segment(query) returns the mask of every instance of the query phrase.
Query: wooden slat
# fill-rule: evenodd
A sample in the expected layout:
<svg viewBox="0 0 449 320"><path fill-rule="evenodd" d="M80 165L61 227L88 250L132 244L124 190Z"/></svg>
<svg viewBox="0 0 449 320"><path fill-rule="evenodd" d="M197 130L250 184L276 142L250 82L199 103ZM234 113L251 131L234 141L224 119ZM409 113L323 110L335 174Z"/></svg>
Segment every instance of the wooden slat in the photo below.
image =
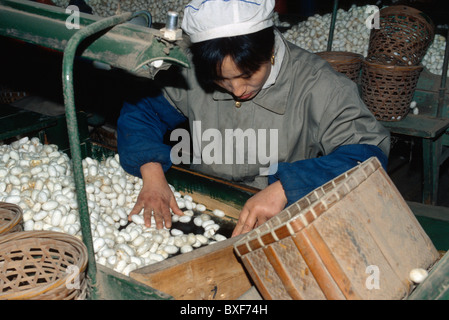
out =
<svg viewBox="0 0 449 320"><path fill-rule="evenodd" d="M216 177L205 174L182 167L178 166L173 166L173 169L190 174L194 176L195 176L203 178L219 183L223 185L232 187L232 188L247 192L254 194L261 190L260 189L241 184L240 184L226 180Z"/></svg>
<svg viewBox="0 0 449 320"><path fill-rule="evenodd" d="M275 251L271 246L265 246L263 250L270 263L276 271L283 284L285 289L292 298L296 300L302 300L304 299L299 291L296 287L293 280L287 271L281 260Z"/></svg>
<svg viewBox="0 0 449 320"><path fill-rule="evenodd" d="M259 291L264 299L269 300L273 300L273 297L270 291L265 284L265 282L260 278L260 274L258 273L256 269L251 262L251 261L248 256L243 256L242 259L247 271L251 274L252 279L256 285Z"/></svg>
<svg viewBox="0 0 449 320"><path fill-rule="evenodd" d="M307 264L310 270L327 299L332 300L344 300L345 297L337 285L332 277L329 273L325 265L321 259L318 253L314 248L309 238L305 232L300 232L295 235L292 238L299 251Z"/></svg>
<svg viewBox="0 0 449 320"><path fill-rule="evenodd" d="M344 295L346 299L351 300L360 300L361 298L356 291L352 284L350 280L342 269L339 262L334 256L325 242L317 231L313 224L304 230L321 259L325 265L328 271Z"/></svg>
<svg viewBox="0 0 449 320"><path fill-rule="evenodd" d="M252 286L243 266L234 254L233 243L241 237L234 237L218 243L194 250L194 251L173 257L158 263L136 270L130 274L130 277L160 291L170 295L176 299L183 300L187 299L198 300L213 300L236 299L249 290Z"/></svg>
<svg viewBox="0 0 449 320"><path fill-rule="evenodd" d="M381 121L381 123L393 133L429 139L432 139L439 136L449 128L449 119L445 118L438 118L422 115L416 115L410 114L400 121L395 121L387 122Z"/></svg>
<svg viewBox="0 0 449 320"><path fill-rule="evenodd" d="M197 192L187 192L179 191L183 195L191 195L195 203L200 203L206 206L207 209L211 210L218 209L223 211L227 215L223 218L226 220L238 220L241 209L230 205L223 202L218 199L214 199L207 195Z"/></svg>

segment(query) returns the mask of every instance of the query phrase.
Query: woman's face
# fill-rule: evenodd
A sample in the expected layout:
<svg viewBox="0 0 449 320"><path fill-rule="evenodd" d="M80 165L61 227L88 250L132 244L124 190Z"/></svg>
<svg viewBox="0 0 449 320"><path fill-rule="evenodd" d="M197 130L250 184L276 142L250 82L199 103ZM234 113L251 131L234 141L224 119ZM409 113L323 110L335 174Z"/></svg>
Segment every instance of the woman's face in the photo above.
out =
<svg viewBox="0 0 449 320"><path fill-rule="evenodd" d="M251 74L245 74L240 71L237 66L231 58L228 55L223 61L221 68L221 78L215 81L215 83L233 95L235 99L240 101L249 100L255 97L261 89L269 76L271 69L271 63L269 62L264 64L255 72Z"/></svg>

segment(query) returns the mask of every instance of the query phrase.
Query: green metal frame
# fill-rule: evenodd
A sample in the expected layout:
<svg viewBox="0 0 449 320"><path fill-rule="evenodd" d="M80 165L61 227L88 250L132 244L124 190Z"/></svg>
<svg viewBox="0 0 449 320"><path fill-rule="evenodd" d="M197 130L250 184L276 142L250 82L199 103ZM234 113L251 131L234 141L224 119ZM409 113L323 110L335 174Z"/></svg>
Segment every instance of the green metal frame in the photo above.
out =
<svg viewBox="0 0 449 320"><path fill-rule="evenodd" d="M87 273L91 290L90 295L94 299L98 297L97 278L97 270L91 230L90 218L85 187L85 183L83 171L82 160L76 115L75 104L75 97L73 87L73 66L77 50L80 43L88 37L106 29L129 20L134 16L130 13L126 13L121 15L115 16L98 21L80 30L71 37L64 51L63 62L63 89L66 115L73 170L77 196L79 214L83 241L87 248L88 254L88 266Z"/></svg>
<svg viewBox="0 0 449 320"><path fill-rule="evenodd" d="M79 213L83 240L87 248L88 254L88 265L87 274L91 291L89 295L92 299L98 298L100 294L97 278L98 273L93 246L89 210L88 208L82 162L82 153L81 153L75 104L75 96L73 86L73 67L78 48L83 41L92 36L117 25L122 24L134 18L136 14L127 12L122 14L106 18L95 22L81 29L72 36L68 42L64 50L63 61L63 72L62 76L65 107L67 123L75 184L76 188ZM152 50L147 50L146 54L149 55L150 59L145 59L146 63L154 58ZM143 66L139 63L138 67ZM131 71L138 71L134 69Z"/></svg>
<svg viewBox="0 0 449 320"><path fill-rule="evenodd" d="M338 0L334 0L333 7L333 9L331 17L331 23L329 31L327 47L327 51L332 51L332 49L333 37L335 28L336 20L338 9Z"/></svg>
<svg viewBox="0 0 449 320"><path fill-rule="evenodd" d="M449 255L445 254L441 260L433 267L425 281L418 286L417 287L408 298L408 300L449 300Z"/></svg>
<svg viewBox="0 0 449 320"><path fill-rule="evenodd" d="M128 23L116 26L112 25L101 30L101 34L93 35L85 40L78 50L82 51L80 56L101 62L139 75L148 77L150 73L146 66L153 61L162 60L185 67L189 67L188 61L180 48L162 39L162 33L158 30ZM17 0L0 0L0 35L21 40L59 51L63 52L69 40L79 30L67 28L66 23L70 16L64 9L31 1ZM80 31L87 26L104 19L97 16L80 13L79 17Z"/></svg>

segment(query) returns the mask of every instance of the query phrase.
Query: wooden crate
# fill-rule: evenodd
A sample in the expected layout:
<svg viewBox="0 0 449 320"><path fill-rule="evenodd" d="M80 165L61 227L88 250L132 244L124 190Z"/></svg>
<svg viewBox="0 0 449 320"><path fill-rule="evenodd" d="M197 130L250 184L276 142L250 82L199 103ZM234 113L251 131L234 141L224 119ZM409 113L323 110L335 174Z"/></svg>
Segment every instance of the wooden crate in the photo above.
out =
<svg viewBox="0 0 449 320"><path fill-rule="evenodd" d="M439 256L437 251L394 185L376 158L372 158L317 189L288 208L258 228L247 234L234 244L236 252L241 258L252 279L265 299L402 299L407 297L414 284L407 278L412 268L423 268L427 269L433 265Z"/></svg>

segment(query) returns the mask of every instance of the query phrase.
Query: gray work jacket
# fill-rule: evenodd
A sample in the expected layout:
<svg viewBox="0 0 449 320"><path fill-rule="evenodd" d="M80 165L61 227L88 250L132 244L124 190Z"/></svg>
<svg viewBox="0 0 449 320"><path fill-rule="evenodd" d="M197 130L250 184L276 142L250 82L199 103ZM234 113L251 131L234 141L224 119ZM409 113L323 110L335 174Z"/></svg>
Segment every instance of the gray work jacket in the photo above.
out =
<svg viewBox="0 0 449 320"><path fill-rule="evenodd" d="M345 76L334 71L328 63L319 57L288 42L284 38L285 51L281 68L274 84L267 89L263 89L252 100L244 102L238 107L230 94L222 91L205 92L198 83L193 69L183 69L177 80L177 85L164 84L164 94L168 101L189 119L192 139L215 163L208 162L192 163L191 167L204 173L262 188L266 186L267 178L261 174L260 167L265 168L275 160L268 162L261 153L268 157L276 152L277 162L291 162L313 158L331 153L338 146L352 144L366 144L377 145L388 157L390 145L389 133L373 116L361 99L356 84ZM241 129L248 142L243 150L235 140L232 153L229 144L224 143L234 129ZM221 161L217 161L220 157L217 148L212 148L212 140L218 140L216 132L221 132ZM243 153L244 161L235 155ZM233 157L235 161L228 161Z"/></svg>

